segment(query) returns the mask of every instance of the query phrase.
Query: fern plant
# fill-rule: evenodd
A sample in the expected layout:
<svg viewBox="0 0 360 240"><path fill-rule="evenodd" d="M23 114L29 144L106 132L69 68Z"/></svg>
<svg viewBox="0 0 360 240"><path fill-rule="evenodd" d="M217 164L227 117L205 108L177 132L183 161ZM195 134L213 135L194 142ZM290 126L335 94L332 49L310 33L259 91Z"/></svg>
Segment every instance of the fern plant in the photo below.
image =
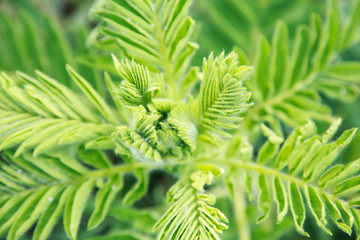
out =
<svg viewBox="0 0 360 240"><path fill-rule="evenodd" d="M70 65L65 65L71 84L62 79L57 80L36 69L34 75L7 68L7 59L1 60L0 87L0 236L9 239L23 239L28 234L34 239L49 239L61 222L68 239L234 239L251 239L250 215L247 211L256 200L257 216L256 223L272 220L268 217L274 215L279 226L288 219L299 234L309 237L309 232L303 224L312 220L323 232L331 235L339 230L350 236L360 237L360 159L334 163L357 134L357 128L351 128L336 136L342 120L331 113L331 106L326 105L321 99L334 98L349 102L355 100L360 94L359 78L360 74L359 62L343 61L341 52L358 42L357 27L360 5L359 1L354 1L353 13L345 20L341 16L342 8L334 1L329 1L325 21L317 14L312 15L309 26L298 26L294 41L290 41L286 23L278 21L270 44L265 36L259 35L256 58L247 57L244 50L237 48L230 52L211 53L203 61L202 67L191 66L192 58L200 45L194 43L195 21L188 15L191 0L98 0L89 12L99 23L88 36L89 55L79 57L80 62L104 71L103 80L109 96L102 94L91 84ZM161 199L153 200L152 208L140 209L145 198L163 196L163 190L153 194L149 188L159 185L154 179L154 173L161 171L171 176L171 186L165 187L168 192L168 204ZM225 199L227 208L215 201ZM2 38L11 43L5 34ZM85 224L89 233L83 230Z"/></svg>

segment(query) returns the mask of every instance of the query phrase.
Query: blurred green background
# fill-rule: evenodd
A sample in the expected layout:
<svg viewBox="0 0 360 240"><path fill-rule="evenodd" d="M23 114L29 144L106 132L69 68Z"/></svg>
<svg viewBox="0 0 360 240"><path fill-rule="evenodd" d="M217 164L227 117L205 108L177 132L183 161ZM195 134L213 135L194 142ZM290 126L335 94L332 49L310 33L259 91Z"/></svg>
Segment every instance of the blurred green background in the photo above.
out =
<svg viewBox="0 0 360 240"><path fill-rule="evenodd" d="M37 68L70 87L74 87L65 69L66 62L74 67L103 95L107 95L102 77L102 72L84 60L83 56L88 56L97 51L88 46L87 39L91 29L97 24L89 16L88 12L94 2L89 0L0 0L0 70L9 72L19 70L32 75ZM193 60L193 64L201 66L203 58L208 56L211 51L218 53L224 50L228 52L235 47L239 47L252 58L256 47L255 43L259 32L270 38L277 20L281 19L288 24L290 37L294 37L296 25L307 24L311 12L323 13L326 8L326 1L321 0L195 0L190 14L197 22L196 40L200 47ZM130 209L115 205L105 223L95 230L87 232L84 224L78 239L105 239L92 237L99 234L109 234L115 239L124 239L121 230L133 230L143 235L143 239L154 239L154 235L151 231L153 224L159 216L155 205L160 206L165 204L164 196L167 188L173 183L174 179L170 176L162 172L153 172L151 178L149 191L145 198L136 204L138 210ZM293 226L292 219L288 216L281 226L276 224L275 219L271 219L260 225L256 225L256 204L250 204L247 211L251 225L252 238L257 240L288 239L294 240L307 239L298 235ZM343 123L339 132L352 127L360 127L360 98L355 102L346 104L323 97L332 108L334 115L343 118ZM334 236L330 237L317 228L314 219L308 218L305 227L313 238L317 240L334 239L338 240L355 239L355 236L349 237L338 231ZM352 143L343 153L340 160L344 163L360 157L360 133L358 132ZM220 196L217 205L229 218L230 223L234 223L230 205L223 189L215 188L210 191L217 191ZM342 54L343 59L360 61L360 43ZM55 230L53 239L67 239L60 223ZM230 229L223 234L224 239L236 239L234 225L230 225ZM343 9L349 7L350 1L341 0ZM134 184L134 179L128 178L128 185ZM93 205L89 205L87 209L92 209ZM31 239L31 235L23 239Z"/></svg>

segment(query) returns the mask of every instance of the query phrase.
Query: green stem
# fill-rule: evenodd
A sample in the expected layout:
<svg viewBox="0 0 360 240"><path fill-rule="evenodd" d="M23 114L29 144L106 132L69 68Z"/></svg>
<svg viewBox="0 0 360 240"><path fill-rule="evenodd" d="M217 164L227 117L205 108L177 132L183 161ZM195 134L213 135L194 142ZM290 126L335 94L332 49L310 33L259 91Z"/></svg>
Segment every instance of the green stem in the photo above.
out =
<svg viewBox="0 0 360 240"><path fill-rule="evenodd" d="M254 107L250 108L245 121L252 121L255 119L253 118L258 118L261 110L265 110L265 111L275 105L282 102L286 99L295 95L297 92L306 88L314 81L318 74L319 73L312 73L303 81L296 84L291 88L287 91L285 91L271 98L267 99L265 100L267 101L261 101L256 105Z"/></svg>
<svg viewBox="0 0 360 240"><path fill-rule="evenodd" d="M236 227L238 234L238 239L241 240L251 240L250 225L248 221L247 215L246 211L247 207L245 195L241 184L238 184L242 181L237 181L240 179L237 179L234 183L234 202L233 200L236 223Z"/></svg>
<svg viewBox="0 0 360 240"><path fill-rule="evenodd" d="M37 191L44 188L49 186L50 185L66 186L70 185L74 185L81 181L84 181L84 179L95 178L99 178L103 177L110 176L117 173L122 173L133 172L135 169L144 168L150 169L153 168L153 165L146 163L132 163L130 164L125 164L105 169L90 171L83 175L73 179L63 182L57 182L56 184L52 183L44 185L41 185L37 187L28 189L21 192L21 194L28 192L34 191L34 189L37 189Z"/></svg>
<svg viewBox="0 0 360 240"><path fill-rule="evenodd" d="M169 57L167 51L168 48L164 42L164 33L158 20L158 16L156 14L153 19L154 28L156 33L155 36L158 42L158 49L162 59L163 63L163 72L165 76L166 82L171 87L171 91L170 95L171 95L173 99L177 100L178 98L177 89L177 85L173 76L172 68L172 64L169 60Z"/></svg>
<svg viewBox="0 0 360 240"><path fill-rule="evenodd" d="M269 176L276 176L282 179L287 182L293 182L297 185L303 188L307 186L310 186L316 190L314 191L320 192L328 196L330 198L328 199L336 200L349 207L351 207L348 202L338 198L337 196L332 193L325 190L309 182L305 181L302 179L297 178L294 176L284 173L279 170L270 168L269 167L252 162L244 162L233 160L228 159L224 160L215 159L211 161L216 163L218 164L221 162L230 166L260 173L262 173Z"/></svg>
<svg viewBox="0 0 360 240"><path fill-rule="evenodd" d="M82 176L84 177L81 178L99 178L107 176L118 173L125 172L130 172L136 169L141 168L152 168L153 165L146 163L133 163L129 164L125 164L105 169L100 170L92 171Z"/></svg>

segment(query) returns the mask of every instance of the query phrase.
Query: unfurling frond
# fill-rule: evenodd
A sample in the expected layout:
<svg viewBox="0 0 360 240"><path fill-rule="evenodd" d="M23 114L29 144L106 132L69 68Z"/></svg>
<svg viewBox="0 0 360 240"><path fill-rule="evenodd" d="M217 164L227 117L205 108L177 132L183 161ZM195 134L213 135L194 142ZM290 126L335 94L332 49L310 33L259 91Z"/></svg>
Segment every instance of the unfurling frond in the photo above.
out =
<svg viewBox="0 0 360 240"><path fill-rule="evenodd" d="M85 143L102 136L110 135L114 128L113 124L117 122L114 114L111 109L105 102L86 81L77 74L73 69L69 68L70 74L89 100L90 104L85 104L82 99L71 90L42 73L36 71L37 79L31 77L22 73L18 73L17 76L0 73L0 99L1 129L0 150L8 149L14 147L18 147L16 156L29 149L34 149L34 155L40 154L62 145Z"/></svg>
<svg viewBox="0 0 360 240"><path fill-rule="evenodd" d="M239 66L236 53L232 52L226 56L223 51L220 56L215 57L212 53L207 60L204 60L203 66L204 78L201 84L200 95L198 99L198 118L199 132L211 136L218 135L222 137L229 137L231 130L239 128L239 124L242 119L242 113L251 105L248 101L251 95L243 85L243 82L250 79L253 67L243 66Z"/></svg>
<svg viewBox="0 0 360 240"><path fill-rule="evenodd" d="M162 229L159 235L159 239L174 239L178 240L197 239L201 240L214 239L221 240L220 235L223 229L228 229L228 221L225 215L220 211L218 209L211 206L215 203L215 196L204 192L204 185L212 183L214 178L219 176L222 170L212 165L204 165L206 166L201 166L199 171L194 172L191 176L180 179L176 184L172 186L168 193L169 201L173 204L169 209L155 225L154 230Z"/></svg>
<svg viewBox="0 0 360 240"><path fill-rule="evenodd" d="M197 129L194 123L190 110L190 106L182 102L178 103L169 99L155 98L163 94L164 89L161 79L162 74L158 74L155 81L146 68L133 60L130 62L124 59L121 64L114 56L115 66L118 72L125 80L122 81L119 88L115 91L115 95L128 106L132 116L132 124L129 126L118 126L113 135L113 139L117 146L116 152L119 154L125 154L139 161L147 161L160 163L163 160L184 160L196 149Z"/></svg>
<svg viewBox="0 0 360 240"><path fill-rule="evenodd" d="M269 134L269 129L264 128L264 132L270 138L260 151L257 164L249 164L248 168L251 173L252 169L260 174L256 175L247 174L257 179L257 186L259 194L258 201L258 207L262 213L257 221L262 221L271 214L273 198L277 207L277 217L278 223L282 222L286 214L291 211L297 231L302 234L308 236L308 233L304 230L303 225L306 218L306 210L304 206L308 206L319 227L331 235L331 231L327 228L327 222L330 217L340 229L350 235L353 227L360 233L360 213L357 208L359 196L359 159L344 166L339 164L333 165L335 160L343 149L350 143L355 134L357 129L346 130L336 141L328 142L334 134L340 122L336 120L323 136L316 135L316 130L314 124L310 122L304 126L294 130L280 148L281 138L276 138L274 133Z"/></svg>
<svg viewBox="0 0 360 240"><path fill-rule="evenodd" d="M156 100L149 106L152 110L150 113L142 106L132 109L134 118L133 120L134 124L133 128L122 126L118 127L113 135L113 139L117 146L116 153L128 155L139 161L147 161L160 163L163 160L167 161L172 160L184 160L196 149L196 143L197 131L195 126L191 120L186 105L175 106L174 103L168 100L160 100Z"/></svg>
<svg viewBox="0 0 360 240"><path fill-rule="evenodd" d="M326 105L322 103L321 93L328 97L346 101L354 101L360 94L359 76L360 72L359 62L342 62L340 53L360 39L343 39L348 34L343 30L357 20L357 16L351 16L345 24L341 22L340 13L329 9L325 22L316 14L311 15L310 26L301 25L297 29L294 44L290 45L287 23L279 21L276 26L271 43L262 35L259 39L255 59L249 61L255 68L255 79L247 83L248 88L252 92L256 106L251 111L249 121L267 121L272 124L279 120L294 128L306 123L308 119L332 122L331 109ZM355 0L356 4L355 8L360 8L360 3Z"/></svg>
<svg viewBox="0 0 360 240"><path fill-rule="evenodd" d="M159 1L151 2L144 0L137 1L133 0L119 1L109 0L102 4L98 4L92 11L100 18L101 22L98 28L94 31L95 37L90 39L95 46L111 51L117 51L114 42L122 53L122 57L134 58L136 61L149 67L151 71L163 72L168 81L178 81L186 72L192 56L197 48L196 44L190 41L193 32L194 22L191 18L187 16L191 0L178 1L180 0Z"/></svg>
<svg viewBox="0 0 360 240"><path fill-rule="evenodd" d="M156 96L160 89L159 88L158 84L151 80L150 75L148 71L145 67L138 63L133 60L132 61L124 60L120 63L115 56L113 56L115 67L117 71L124 79L121 83L119 88L116 92L121 100L127 105L132 106L137 106L142 105L145 107L150 103L152 98Z"/></svg>

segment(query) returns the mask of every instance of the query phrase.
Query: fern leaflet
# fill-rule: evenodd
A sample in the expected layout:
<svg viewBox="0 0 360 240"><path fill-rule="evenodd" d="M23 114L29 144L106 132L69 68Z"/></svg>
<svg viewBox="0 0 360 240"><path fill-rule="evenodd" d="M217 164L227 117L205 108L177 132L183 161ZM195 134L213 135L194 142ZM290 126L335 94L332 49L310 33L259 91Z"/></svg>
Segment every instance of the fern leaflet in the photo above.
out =
<svg viewBox="0 0 360 240"><path fill-rule="evenodd" d="M203 193L204 189L204 184L211 184L213 179L221 174L222 170L212 165L208 165L204 166L199 166L200 170L195 172L190 176L179 180L176 184L172 186L168 193L169 201L174 203L158 222L154 225L154 230L162 229L158 239L197 239L201 240L212 239L220 239L219 235L223 229L228 229L228 221L224 214L217 209L209 205L215 204L215 197L209 194Z"/></svg>
<svg viewBox="0 0 360 240"><path fill-rule="evenodd" d="M93 8L93 12L100 18L101 23L91 39L94 45L104 49L112 51L116 49L113 45L114 41L124 54L121 55L129 58L133 58L138 62L148 67L152 71L164 73L165 78L176 94L176 83L182 80L188 68L192 56L198 47L195 43L191 42L194 26L194 21L187 15L191 0L149 1L142 0L140 1L131 0L123 1L109 0L104 4L100 4Z"/></svg>
<svg viewBox="0 0 360 240"><path fill-rule="evenodd" d="M233 51L226 57L224 52L215 58L212 53L208 59L204 61L203 65L204 79L201 85L200 94L197 104L199 109L196 113L199 123L199 131L209 136L207 138L211 139L217 135L221 137L230 137L231 130L237 129L242 118L241 115L250 105L248 101L251 95L243 85L243 81L246 81L251 76L252 68L250 67L238 65L237 56Z"/></svg>
<svg viewBox="0 0 360 240"><path fill-rule="evenodd" d="M348 48L351 44L356 43L359 39L353 38L343 41L344 37L347 33L343 30L357 20L355 15L349 17L348 23L341 23L339 11L329 10L324 23L319 15L313 14L310 20L310 26L301 25L297 28L295 40L293 46L289 45L288 27L284 22L278 21L271 43L263 36L259 38L256 54L256 58L250 61L256 67L255 80L246 84L253 94L256 105L249 113L248 121L268 121L274 128L279 119L288 125L294 127L304 124L309 118L328 122L332 121L330 108L321 102L320 92L331 98L335 98L344 101L353 101L360 95L360 87L356 77L359 73L358 63L341 62L340 52ZM355 10L360 8L360 3L354 0ZM239 51L240 56L246 61L243 52ZM348 68L345 74L343 67Z"/></svg>
<svg viewBox="0 0 360 240"><path fill-rule="evenodd" d="M351 141L357 129L346 130L339 138L332 142L328 142L335 132L340 122L336 120L323 136L316 135L315 125L310 122L302 127L295 129L280 148L281 138L276 137L275 133L265 127L265 132L269 139L260 150L257 159L257 163L231 161L232 165L248 170L246 182L256 181L259 193L258 202L258 207L262 213L258 218L259 222L269 217L272 209L272 202L275 201L277 208L277 219L280 224L290 209L297 231L306 236L310 235L302 228L306 217L305 206L308 206L319 227L332 236L331 232L327 227L327 218L331 218L338 227L351 236L353 225L358 233L360 229L359 211L356 207L358 197L359 159L346 165L332 165L338 155Z"/></svg>
<svg viewBox="0 0 360 240"><path fill-rule="evenodd" d="M46 152L59 146L64 145L88 142L99 137L109 135L114 129L114 124L118 121L111 109L100 96L92 88L87 82L76 73L73 69L69 68L71 75L80 86L87 96L93 107L93 109L87 107L79 97L72 91L44 74L36 71L37 79L31 77L20 72L15 76L1 73L0 78L1 83L0 92L0 96L1 102L0 106L1 118L1 131L0 150L18 147L15 156L19 156L23 152L30 149L34 149L34 156Z"/></svg>

